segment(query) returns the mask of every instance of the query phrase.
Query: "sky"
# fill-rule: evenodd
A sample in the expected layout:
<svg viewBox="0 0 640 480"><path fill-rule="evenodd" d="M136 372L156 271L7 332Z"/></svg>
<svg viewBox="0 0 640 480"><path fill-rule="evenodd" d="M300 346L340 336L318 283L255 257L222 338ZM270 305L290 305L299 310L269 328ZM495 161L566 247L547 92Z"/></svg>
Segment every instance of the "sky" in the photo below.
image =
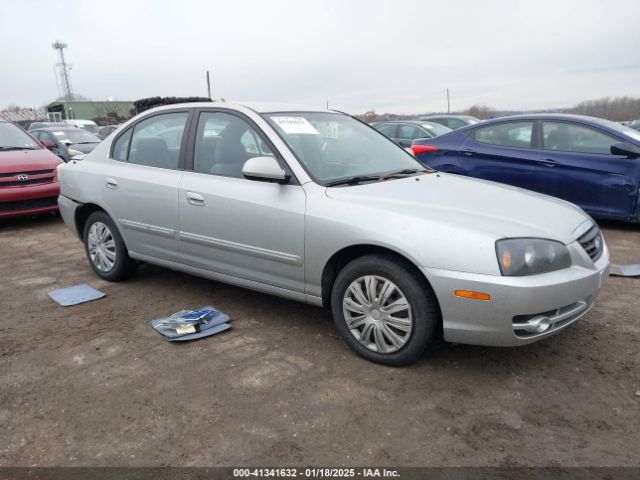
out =
<svg viewBox="0 0 640 480"><path fill-rule="evenodd" d="M50 45L58 39L68 44L65 54L72 67L70 74L73 91L95 100L132 100L152 96L206 96L206 70L211 72L213 97L235 100L295 103L333 108L356 114L372 109L380 113L415 113L447 110L446 89L450 88L452 112L478 103L498 109L536 109L573 106L580 101L608 96L640 96L640 1L636 0L458 0L454 1L408 0L162 0L92 1L0 0L0 109L10 104L37 108L60 96L54 71L58 56Z"/></svg>

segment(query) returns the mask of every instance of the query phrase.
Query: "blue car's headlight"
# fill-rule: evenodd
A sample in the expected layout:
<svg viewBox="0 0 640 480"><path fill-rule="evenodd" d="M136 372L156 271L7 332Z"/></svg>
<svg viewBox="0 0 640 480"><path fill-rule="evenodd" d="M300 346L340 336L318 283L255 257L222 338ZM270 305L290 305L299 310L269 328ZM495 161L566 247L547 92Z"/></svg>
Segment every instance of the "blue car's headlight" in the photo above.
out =
<svg viewBox="0 0 640 480"><path fill-rule="evenodd" d="M496 250L498 261L502 275L507 276L519 276L543 273L558 270L569 267L571 263L570 253L566 246L559 242L550 240L533 238L500 239L496 243Z"/></svg>

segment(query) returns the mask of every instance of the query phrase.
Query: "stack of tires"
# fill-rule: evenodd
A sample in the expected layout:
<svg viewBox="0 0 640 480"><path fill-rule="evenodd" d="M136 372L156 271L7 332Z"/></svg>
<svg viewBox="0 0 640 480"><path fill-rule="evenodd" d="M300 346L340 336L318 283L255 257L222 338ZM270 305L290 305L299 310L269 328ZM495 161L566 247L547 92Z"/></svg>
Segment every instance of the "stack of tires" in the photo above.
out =
<svg viewBox="0 0 640 480"><path fill-rule="evenodd" d="M134 108L131 112L132 116L136 115L152 108L160 106L182 103L205 102L211 102L211 98L201 97L150 97L138 100L133 102Z"/></svg>

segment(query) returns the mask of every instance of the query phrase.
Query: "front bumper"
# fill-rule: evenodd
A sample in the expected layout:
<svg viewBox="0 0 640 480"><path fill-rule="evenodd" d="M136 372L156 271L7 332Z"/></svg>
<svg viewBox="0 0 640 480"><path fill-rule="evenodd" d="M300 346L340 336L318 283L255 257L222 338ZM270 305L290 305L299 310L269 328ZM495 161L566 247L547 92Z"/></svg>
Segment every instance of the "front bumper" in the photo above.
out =
<svg viewBox="0 0 640 480"><path fill-rule="evenodd" d="M458 343L493 346L515 346L528 344L557 333L580 318L589 311L609 271L609 255L606 244L602 255L594 264L578 243L569 245L573 263L570 268L544 274L516 277L496 276L427 268L423 269L433 288L440 304L443 320L444 337L446 341ZM455 290L469 290L491 294L491 300L485 301L462 298L454 295ZM542 333L523 330L524 325L533 324L541 318L548 318L551 326Z"/></svg>
<svg viewBox="0 0 640 480"><path fill-rule="evenodd" d="M58 205L56 199L59 194L59 184L56 180L52 182L14 187L6 187L0 189L0 218L5 218L49 212L58 210Z"/></svg>

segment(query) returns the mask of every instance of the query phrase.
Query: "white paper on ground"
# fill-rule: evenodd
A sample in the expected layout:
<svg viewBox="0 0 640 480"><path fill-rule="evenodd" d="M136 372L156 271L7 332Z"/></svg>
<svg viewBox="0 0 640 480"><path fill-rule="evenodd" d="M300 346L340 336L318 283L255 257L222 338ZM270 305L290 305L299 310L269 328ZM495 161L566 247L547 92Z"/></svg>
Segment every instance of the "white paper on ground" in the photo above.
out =
<svg viewBox="0 0 640 480"><path fill-rule="evenodd" d="M635 277L640 276L640 264L621 265L611 264L610 267L610 273L609 271L610 276L620 276Z"/></svg>
<svg viewBox="0 0 640 480"><path fill-rule="evenodd" d="M87 284L80 284L73 286L48 292L48 296L57 303L62 306L71 306L102 298L106 294L97 290Z"/></svg>

